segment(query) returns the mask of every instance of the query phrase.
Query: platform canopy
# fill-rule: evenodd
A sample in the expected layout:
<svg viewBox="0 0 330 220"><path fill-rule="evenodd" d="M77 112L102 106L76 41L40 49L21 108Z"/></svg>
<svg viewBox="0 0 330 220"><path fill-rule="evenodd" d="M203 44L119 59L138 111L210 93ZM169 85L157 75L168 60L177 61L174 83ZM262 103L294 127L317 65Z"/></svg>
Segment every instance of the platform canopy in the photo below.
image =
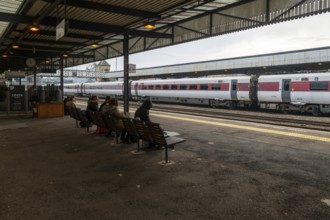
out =
<svg viewBox="0 0 330 220"><path fill-rule="evenodd" d="M129 50L130 54L186 42L261 26L286 21L329 11L330 0L194 0L46 0L0 0L0 74L6 70L19 71L29 71L37 69L59 69L60 60L64 57L64 67L68 67L123 56L123 36L129 36ZM149 22L154 25L154 28L149 29L144 26ZM31 26L39 27L39 31L31 32Z"/></svg>

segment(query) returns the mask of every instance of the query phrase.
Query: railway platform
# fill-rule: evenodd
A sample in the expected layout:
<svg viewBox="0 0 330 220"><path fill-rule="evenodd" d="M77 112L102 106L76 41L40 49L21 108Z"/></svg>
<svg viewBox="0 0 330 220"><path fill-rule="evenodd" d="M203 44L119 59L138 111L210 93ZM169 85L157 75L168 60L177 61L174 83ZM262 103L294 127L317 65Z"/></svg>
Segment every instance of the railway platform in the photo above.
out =
<svg viewBox="0 0 330 220"><path fill-rule="evenodd" d="M159 161L164 159L164 150L147 149L141 154L131 154L136 148L136 144L116 144L113 138L94 134L95 126L88 134L85 129L75 127L75 121L68 116L53 118L35 118L31 116L0 116L0 219L142 219L278 219L330 219L330 134L325 132L279 127L242 122L183 115L151 111L151 121L159 122L164 129L175 133L186 140L169 153L169 159L176 163L166 166L159 165Z"/></svg>

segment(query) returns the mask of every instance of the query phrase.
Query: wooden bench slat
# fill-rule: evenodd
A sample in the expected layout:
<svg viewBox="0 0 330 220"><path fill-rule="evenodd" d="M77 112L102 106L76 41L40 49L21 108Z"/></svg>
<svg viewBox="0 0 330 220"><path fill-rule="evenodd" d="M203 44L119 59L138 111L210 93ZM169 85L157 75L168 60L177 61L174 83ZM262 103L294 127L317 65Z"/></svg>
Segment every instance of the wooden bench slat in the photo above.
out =
<svg viewBox="0 0 330 220"><path fill-rule="evenodd" d="M114 132L115 136L116 144L118 144L119 130L116 128L115 123L112 117L110 116L112 115L107 114L103 114L102 116L105 127L105 129L106 127L109 131Z"/></svg>
<svg viewBox="0 0 330 220"><path fill-rule="evenodd" d="M174 148L175 145L181 143L185 141L185 139L174 137L168 136L170 137L165 137L163 129L160 126L160 124L151 122L150 121L147 125L152 138L153 142L154 143L160 146L164 146L165 148L165 163L168 163L168 147L173 148Z"/></svg>
<svg viewBox="0 0 330 220"><path fill-rule="evenodd" d="M127 132L137 143L137 152L141 151L140 150L140 144L139 139L140 141L139 135L132 119L130 118L122 118L122 121Z"/></svg>
<svg viewBox="0 0 330 220"><path fill-rule="evenodd" d="M102 128L106 128L104 120L102 116L104 115L100 112L94 112L94 114L98 124L97 125Z"/></svg>
<svg viewBox="0 0 330 220"><path fill-rule="evenodd" d="M138 140L139 137L136 129L132 120L133 119L127 118L122 118L123 123L125 128L130 136L134 138L136 140Z"/></svg>
<svg viewBox="0 0 330 220"><path fill-rule="evenodd" d="M148 128L144 121L136 119L133 119L133 124L134 122L135 127L140 139L142 139L144 141L150 142L154 141L152 139Z"/></svg>

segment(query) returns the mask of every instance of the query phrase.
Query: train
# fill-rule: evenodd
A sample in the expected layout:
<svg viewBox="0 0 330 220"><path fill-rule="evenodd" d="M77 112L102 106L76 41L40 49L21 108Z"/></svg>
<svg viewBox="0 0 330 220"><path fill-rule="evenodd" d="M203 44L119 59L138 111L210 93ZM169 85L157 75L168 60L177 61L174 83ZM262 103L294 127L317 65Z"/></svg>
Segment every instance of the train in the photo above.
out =
<svg viewBox="0 0 330 220"><path fill-rule="evenodd" d="M231 109L240 108L267 109L278 110L287 113L295 112L304 113L310 113L314 115L326 114L330 113L330 72L324 72L322 73L286 74L270 75L237 75L195 78L167 79L151 79L145 80L129 81L129 97L133 100L138 100L144 98L148 98L156 102L177 103L207 105L213 107L227 107ZM65 84L63 89L64 95L87 96L95 95L102 96L109 96L119 98L123 97L124 81L108 82L82 83Z"/></svg>

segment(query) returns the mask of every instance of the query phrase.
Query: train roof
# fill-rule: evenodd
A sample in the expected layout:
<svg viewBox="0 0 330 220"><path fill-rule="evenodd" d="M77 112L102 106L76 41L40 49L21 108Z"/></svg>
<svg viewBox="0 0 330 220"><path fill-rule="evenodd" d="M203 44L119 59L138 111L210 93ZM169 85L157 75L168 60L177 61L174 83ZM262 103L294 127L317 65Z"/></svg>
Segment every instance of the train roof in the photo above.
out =
<svg viewBox="0 0 330 220"><path fill-rule="evenodd" d="M122 81L109 81L107 82L98 82L84 83L84 85L93 85L97 84L97 85L112 84L121 84L124 82Z"/></svg>
<svg viewBox="0 0 330 220"><path fill-rule="evenodd" d="M330 72L321 72L319 73L312 73L294 74L289 74L271 75L262 75L258 78L261 79L292 79L305 77L304 78L314 77L318 77L325 78L323 77L329 78L330 76Z"/></svg>
<svg viewBox="0 0 330 220"><path fill-rule="evenodd" d="M133 83L174 83L183 83L181 82L189 83L193 83L210 82L214 82L216 83L222 80L229 80L238 79L236 80L244 79L249 80L250 78L250 76L241 76L243 75L238 76L234 75L236 76L231 76L215 77L211 77L195 78L191 78L173 79L169 79L151 80L143 80L133 81Z"/></svg>

